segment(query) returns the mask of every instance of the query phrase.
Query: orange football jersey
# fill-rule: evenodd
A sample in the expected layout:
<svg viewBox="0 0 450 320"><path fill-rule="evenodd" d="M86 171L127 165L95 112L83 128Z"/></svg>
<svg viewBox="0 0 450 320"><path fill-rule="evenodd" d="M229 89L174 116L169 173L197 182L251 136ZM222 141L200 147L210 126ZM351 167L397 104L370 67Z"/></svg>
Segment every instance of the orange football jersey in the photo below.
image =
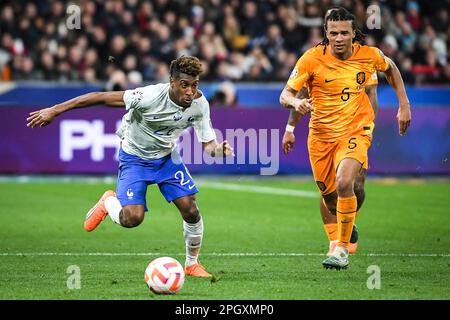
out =
<svg viewBox="0 0 450 320"><path fill-rule="evenodd" d="M287 83L294 90L299 91L303 85L307 86L310 96L313 100L313 109L309 125L311 135L320 140L332 142L341 137L362 130L366 131L369 136L374 128L374 113L368 97L365 92L365 86L377 83L372 77L378 71L386 71L389 65L384 55L379 49L354 43L352 55L346 60L341 60L333 56L328 46L324 55L324 46L320 45L307 50L297 62Z"/></svg>

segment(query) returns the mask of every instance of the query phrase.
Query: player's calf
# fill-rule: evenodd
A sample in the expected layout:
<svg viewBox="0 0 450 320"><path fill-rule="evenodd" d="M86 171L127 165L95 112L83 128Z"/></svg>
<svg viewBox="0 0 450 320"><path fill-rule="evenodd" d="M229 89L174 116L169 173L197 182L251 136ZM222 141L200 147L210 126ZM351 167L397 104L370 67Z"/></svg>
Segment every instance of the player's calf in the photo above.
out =
<svg viewBox="0 0 450 320"><path fill-rule="evenodd" d="M365 193L364 186L361 186L355 183L354 190L355 195L357 199L357 210L359 211L365 199Z"/></svg>
<svg viewBox="0 0 450 320"><path fill-rule="evenodd" d="M336 191L335 190L334 192L331 193L326 195L322 195L325 203L328 210L332 215L336 216L337 195Z"/></svg>
<svg viewBox="0 0 450 320"><path fill-rule="evenodd" d="M357 210L359 211L365 199L365 189L364 191L365 176L366 170L362 169L356 177L355 179L354 186L354 191L355 195L357 198Z"/></svg>

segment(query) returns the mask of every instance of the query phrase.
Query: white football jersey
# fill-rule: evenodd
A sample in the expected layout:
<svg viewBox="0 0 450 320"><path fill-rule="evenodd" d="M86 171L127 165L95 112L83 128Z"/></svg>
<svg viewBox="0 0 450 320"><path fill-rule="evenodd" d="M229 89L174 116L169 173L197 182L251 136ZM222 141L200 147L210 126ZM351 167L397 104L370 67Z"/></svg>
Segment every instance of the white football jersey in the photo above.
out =
<svg viewBox="0 0 450 320"><path fill-rule="evenodd" d="M169 83L163 83L161 84L151 85L130 90L126 90L123 97L127 112L123 117L121 125L116 134L122 139L122 147L125 152L146 159L157 159L165 156L171 153L176 146L176 141L184 130L193 126L199 141L200 142L208 142L217 138L211 125L209 109L209 103L203 94L198 98L193 100L191 106L187 108L183 108L172 101L169 97Z"/></svg>

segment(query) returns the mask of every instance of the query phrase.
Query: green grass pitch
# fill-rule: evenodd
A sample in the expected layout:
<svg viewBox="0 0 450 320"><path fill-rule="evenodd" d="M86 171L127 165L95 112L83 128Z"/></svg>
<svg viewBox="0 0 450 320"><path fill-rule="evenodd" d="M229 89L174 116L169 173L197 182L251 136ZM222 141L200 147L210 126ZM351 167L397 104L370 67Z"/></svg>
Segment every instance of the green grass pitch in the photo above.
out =
<svg viewBox="0 0 450 320"><path fill-rule="evenodd" d="M321 262L325 257L328 242L324 233L318 209L319 198L279 193L233 190L210 185L207 179L202 181L197 199L204 221L205 231L200 260L214 276L213 281L207 279L187 278L179 295L161 296L151 294L144 281L144 268L154 258L164 255L172 256L184 264L184 246L181 217L174 206L166 202L155 185L149 188L147 199L150 210L141 226L131 229L122 228L107 218L94 232L86 233L82 227L85 213L95 203L106 188L115 188L114 184L77 182L65 183L51 181L24 183L3 181L0 185L0 299L124 299L215 300L262 299L266 300L337 299L450 299L450 184L446 181L419 181L415 183L398 182L391 184L368 180L366 184L366 202L357 219L360 232L359 251L351 257L349 270L335 271L322 268ZM237 178L218 181L226 185L253 186L317 192L314 182L288 179L244 181ZM70 276L70 266L77 266L80 271L80 289L68 289L67 282ZM374 273L369 270L379 268L380 289L369 289L367 285Z"/></svg>

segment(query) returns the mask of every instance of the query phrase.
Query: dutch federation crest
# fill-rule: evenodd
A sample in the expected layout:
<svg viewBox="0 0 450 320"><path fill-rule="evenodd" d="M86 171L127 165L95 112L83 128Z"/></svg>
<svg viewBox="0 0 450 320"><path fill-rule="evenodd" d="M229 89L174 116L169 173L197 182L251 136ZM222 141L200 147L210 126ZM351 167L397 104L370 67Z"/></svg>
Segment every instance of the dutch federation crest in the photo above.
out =
<svg viewBox="0 0 450 320"><path fill-rule="evenodd" d="M356 79L357 83L361 85L362 84L365 82L365 72L358 72L356 75Z"/></svg>

